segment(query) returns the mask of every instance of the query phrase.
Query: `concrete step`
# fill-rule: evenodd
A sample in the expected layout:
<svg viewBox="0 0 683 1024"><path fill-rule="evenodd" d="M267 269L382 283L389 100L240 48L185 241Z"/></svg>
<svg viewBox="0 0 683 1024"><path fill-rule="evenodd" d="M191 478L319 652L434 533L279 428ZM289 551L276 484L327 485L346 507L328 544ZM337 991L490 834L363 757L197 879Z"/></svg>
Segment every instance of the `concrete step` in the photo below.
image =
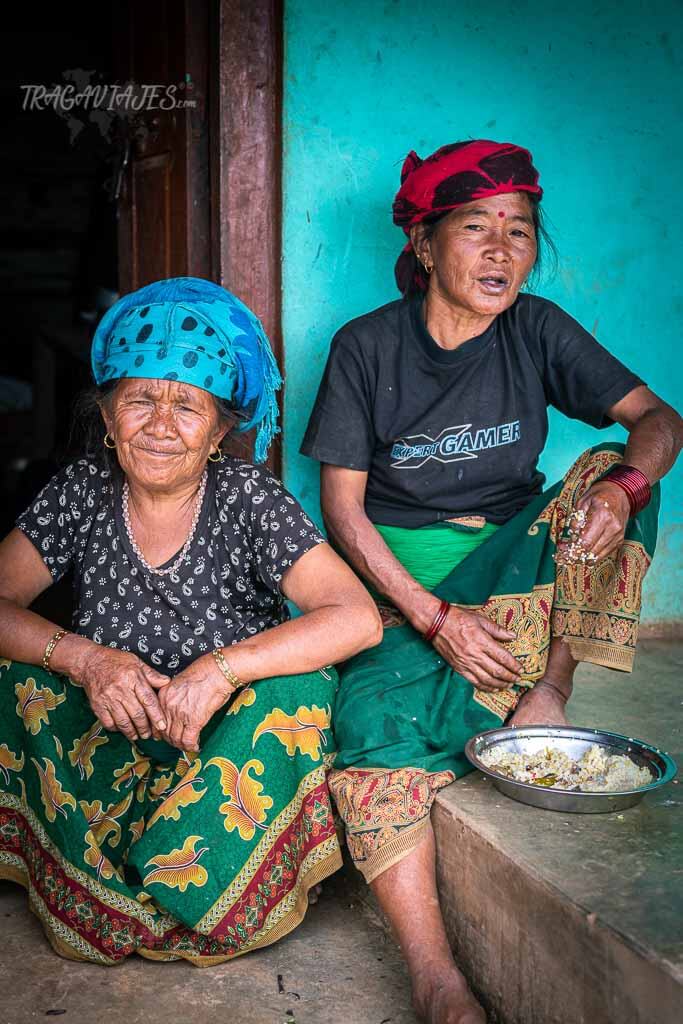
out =
<svg viewBox="0 0 683 1024"><path fill-rule="evenodd" d="M114 968L64 961L54 954L44 938L39 922L29 913L23 888L0 882L0 917L2 921L2 951L0 955L0 988L3 992L1 1024L34 1024L55 1017L66 1024L165 1024L171 1022L198 1024L418 1024L410 1005L410 993L398 950L379 925L349 893L344 878L339 875L325 883L323 897L310 909L302 925L279 943L220 966L200 970L182 962L160 964L133 957Z"/></svg>
<svg viewBox="0 0 683 1024"><path fill-rule="evenodd" d="M438 846L440 890L454 953L489 1012L491 1021L519 1024L678 1024L683 1016L683 820L681 809L683 780L646 797L637 807L605 815L571 815L532 808L502 796L480 772L459 780L439 794L432 814ZM641 643L632 676L590 666L580 666L569 715L573 724L600 727L643 739L671 753L683 769L683 748L681 727L683 644L648 641Z"/></svg>

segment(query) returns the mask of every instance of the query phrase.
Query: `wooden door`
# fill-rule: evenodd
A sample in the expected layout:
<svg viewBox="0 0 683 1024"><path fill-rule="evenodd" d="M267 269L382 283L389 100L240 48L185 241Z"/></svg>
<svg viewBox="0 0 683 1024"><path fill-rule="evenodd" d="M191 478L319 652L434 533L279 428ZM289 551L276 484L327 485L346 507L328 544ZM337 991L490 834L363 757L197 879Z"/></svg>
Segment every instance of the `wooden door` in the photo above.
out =
<svg viewBox="0 0 683 1024"><path fill-rule="evenodd" d="M131 124L126 163L119 208L119 260L121 292L128 292L156 279L182 275L205 277L221 284L239 297L261 318L282 370L283 362L281 327L281 150L282 0L150 0L136 4L129 0L119 10L119 80L166 85L192 81L193 108L145 112ZM279 437L271 447L268 464L278 475L282 464ZM227 449L248 456L242 440Z"/></svg>
<svg viewBox="0 0 683 1024"><path fill-rule="evenodd" d="M218 0L216 6L214 78L211 83L211 145L210 149L212 217L217 229L212 233L212 257L215 280L242 299L261 319L283 374L284 358L281 325L281 299L282 35L282 8L280 0ZM277 475L281 475L281 434L270 448L268 464ZM279 395L281 414L284 407L284 390Z"/></svg>
<svg viewBox="0 0 683 1024"><path fill-rule="evenodd" d="M118 7L117 76L120 82L132 82L140 110L127 110L120 144L125 165L119 204L119 270L120 290L125 293L162 278L185 275L211 277L209 138L208 86L210 69L209 34L211 3L207 0L148 0L144 4L129 0Z"/></svg>

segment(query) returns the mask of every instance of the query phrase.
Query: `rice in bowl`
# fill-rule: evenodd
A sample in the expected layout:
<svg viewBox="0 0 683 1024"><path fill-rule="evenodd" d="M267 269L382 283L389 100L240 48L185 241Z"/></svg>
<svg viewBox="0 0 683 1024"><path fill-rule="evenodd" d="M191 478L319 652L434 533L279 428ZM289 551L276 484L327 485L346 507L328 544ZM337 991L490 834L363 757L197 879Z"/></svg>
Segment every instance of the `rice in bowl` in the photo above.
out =
<svg viewBox="0 0 683 1024"><path fill-rule="evenodd" d="M570 757L563 751L548 746L534 754L499 751L494 747L481 753L480 760L485 766L515 781L548 788L586 792L624 792L640 789L653 783L653 776L648 768L637 766L627 755L611 754L597 744L593 744L578 761Z"/></svg>

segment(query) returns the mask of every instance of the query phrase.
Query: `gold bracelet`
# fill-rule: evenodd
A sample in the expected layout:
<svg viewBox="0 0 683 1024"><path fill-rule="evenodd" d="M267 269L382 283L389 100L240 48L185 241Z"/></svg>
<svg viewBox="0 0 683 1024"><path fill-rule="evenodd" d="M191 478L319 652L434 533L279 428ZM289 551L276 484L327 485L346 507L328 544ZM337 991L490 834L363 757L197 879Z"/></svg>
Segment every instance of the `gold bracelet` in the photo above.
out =
<svg viewBox="0 0 683 1024"><path fill-rule="evenodd" d="M244 687L248 684L239 678L231 668L220 649L214 649L212 652L214 659L222 673L234 689L239 689Z"/></svg>
<svg viewBox="0 0 683 1024"><path fill-rule="evenodd" d="M46 671L50 670L49 662L55 648L58 643L69 631L67 630L60 630L55 633L48 642L46 646L42 661L42 666Z"/></svg>

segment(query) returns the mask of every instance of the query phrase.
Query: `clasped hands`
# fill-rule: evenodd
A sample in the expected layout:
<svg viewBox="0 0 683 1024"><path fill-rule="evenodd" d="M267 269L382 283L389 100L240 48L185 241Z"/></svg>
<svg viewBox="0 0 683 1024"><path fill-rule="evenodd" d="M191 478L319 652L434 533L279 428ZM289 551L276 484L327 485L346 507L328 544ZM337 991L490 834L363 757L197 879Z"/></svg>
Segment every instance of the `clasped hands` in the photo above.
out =
<svg viewBox="0 0 683 1024"><path fill-rule="evenodd" d="M142 662L136 655L111 648L102 648L89 654L82 671L74 680L83 686L94 713L107 730L121 732L132 742L149 738L162 739L181 750L198 750L201 731L216 711L227 702L234 690L220 671L211 655L202 656L174 677L162 674Z"/></svg>

